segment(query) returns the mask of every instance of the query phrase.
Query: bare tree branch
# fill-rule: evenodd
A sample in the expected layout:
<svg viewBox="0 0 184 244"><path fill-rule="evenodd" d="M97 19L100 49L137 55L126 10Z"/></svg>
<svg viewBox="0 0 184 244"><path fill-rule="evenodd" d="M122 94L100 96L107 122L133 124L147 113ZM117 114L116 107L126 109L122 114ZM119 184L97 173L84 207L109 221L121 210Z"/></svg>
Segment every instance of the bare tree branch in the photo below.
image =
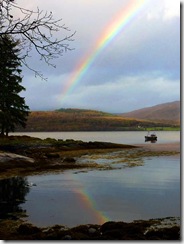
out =
<svg viewBox="0 0 184 244"><path fill-rule="evenodd" d="M35 75L44 76L39 72L28 66L27 59L30 53L34 48L40 57L40 60L42 60L47 64L55 67L53 60L63 55L63 53L72 49L69 44L73 39L75 32L69 35L65 35L62 39L58 39L54 36L57 32L61 31L66 32L72 31L62 23L61 25L62 19L55 20L52 12L47 12L41 11L38 7L35 11L23 8L17 5L14 0L0 0L0 38L4 35L10 35L20 40L21 48L24 52L22 59L23 64L31 70L35 72ZM17 17L16 18L17 14L13 15L13 10L18 11L21 17Z"/></svg>

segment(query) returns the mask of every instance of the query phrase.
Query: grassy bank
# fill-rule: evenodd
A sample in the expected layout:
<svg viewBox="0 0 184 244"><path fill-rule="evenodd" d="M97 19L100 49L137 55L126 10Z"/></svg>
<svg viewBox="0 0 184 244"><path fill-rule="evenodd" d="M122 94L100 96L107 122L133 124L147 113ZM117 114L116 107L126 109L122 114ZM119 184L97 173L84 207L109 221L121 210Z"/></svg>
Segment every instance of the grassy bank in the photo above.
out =
<svg viewBox="0 0 184 244"><path fill-rule="evenodd" d="M179 127L148 127L150 128L145 128L146 131L180 131L181 128Z"/></svg>

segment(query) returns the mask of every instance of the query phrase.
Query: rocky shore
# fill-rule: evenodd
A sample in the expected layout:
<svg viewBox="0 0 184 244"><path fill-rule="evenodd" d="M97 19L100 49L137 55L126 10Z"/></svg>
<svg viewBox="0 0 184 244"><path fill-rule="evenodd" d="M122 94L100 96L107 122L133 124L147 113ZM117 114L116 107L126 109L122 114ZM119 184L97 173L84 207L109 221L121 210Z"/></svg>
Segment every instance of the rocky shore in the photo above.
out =
<svg viewBox="0 0 184 244"><path fill-rule="evenodd" d="M83 155L97 154L101 152L101 154L114 151L120 150L124 151L132 151L132 155L136 155L135 149L139 149L139 156L179 155L180 151L179 143L175 144L136 145L132 145L118 144L106 142L87 142L71 140L58 140L50 138L44 139L44 140L37 138L26 136L11 136L7 137L0 137L0 179L9 177L18 176L24 176L36 174L39 174L56 171L63 171L69 169L84 169L98 168L104 169L105 166L94 163L89 163L83 164L76 160Z"/></svg>
<svg viewBox="0 0 184 244"><path fill-rule="evenodd" d="M62 171L68 169L92 168L99 167L98 165L88 163L84 165L76 162L76 159L82 155L95 153L99 153L105 151L111 151L119 149L130 149L135 148L135 146L118 144L105 142L88 142L69 140L57 140L49 138L43 140L36 138L25 136L11 136L9 137L0 138L0 178L5 178L19 175L20 176L24 176L34 174L38 174L53 171Z"/></svg>
<svg viewBox="0 0 184 244"><path fill-rule="evenodd" d="M4 221L0 221L0 239L5 240L71 240L69 241L76 240L180 240L180 228L177 222L178 220L174 218L166 218L164 219L156 219L135 221L131 223L121 222L115 222L111 221L107 222L102 225L83 225L71 228L65 227L67 226L57 225L50 227L43 228L39 228L28 223L22 223L19 221L8 220Z"/></svg>

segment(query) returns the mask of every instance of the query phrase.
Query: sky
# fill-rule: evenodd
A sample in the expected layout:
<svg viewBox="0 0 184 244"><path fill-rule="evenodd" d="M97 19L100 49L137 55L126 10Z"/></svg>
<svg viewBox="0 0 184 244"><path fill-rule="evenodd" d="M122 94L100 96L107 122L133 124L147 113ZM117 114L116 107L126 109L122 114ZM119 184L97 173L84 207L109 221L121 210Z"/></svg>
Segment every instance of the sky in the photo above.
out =
<svg viewBox="0 0 184 244"><path fill-rule="evenodd" d="M74 0L30 0L32 1L16 0L19 5L29 9L40 9L46 11L52 11L55 19L62 19L61 23L66 25L71 31L68 33L59 32L55 35L59 38L77 31L69 45L74 50L65 52L62 57L55 60L56 68L49 67L45 64L39 61L37 55L33 55L29 60L30 64L41 71L47 79L47 81L41 79L25 68L23 68L23 85L27 90L20 94L25 97L26 103L30 108L30 110L53 110L61 108L74 108L91 109L114 113L121 113L152 106L162 103L170 102L180 100L180 1L176 0Z"/></svg>

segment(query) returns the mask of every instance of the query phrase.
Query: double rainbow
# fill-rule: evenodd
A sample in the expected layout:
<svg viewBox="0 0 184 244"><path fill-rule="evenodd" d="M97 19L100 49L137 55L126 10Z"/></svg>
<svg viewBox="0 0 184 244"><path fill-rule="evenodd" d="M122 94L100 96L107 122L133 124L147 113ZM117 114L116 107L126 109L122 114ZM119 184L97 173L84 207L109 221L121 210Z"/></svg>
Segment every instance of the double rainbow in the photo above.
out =
<svg viewBox="0 0 184 244"><path fill-rule="evenodd" d="M73 90L78 83L88 70L98 56L111 42L114 38L126 28L131 21L135 19L142 9L146 1L147 0L128 0L128 4L117 14L113 17L111 22L107 25L107 27L99 38L94 46L93 50L77 64L74 70L73 74L69 80L66 84L62 92L62 98L66 98L64 97Z"/></svg>

